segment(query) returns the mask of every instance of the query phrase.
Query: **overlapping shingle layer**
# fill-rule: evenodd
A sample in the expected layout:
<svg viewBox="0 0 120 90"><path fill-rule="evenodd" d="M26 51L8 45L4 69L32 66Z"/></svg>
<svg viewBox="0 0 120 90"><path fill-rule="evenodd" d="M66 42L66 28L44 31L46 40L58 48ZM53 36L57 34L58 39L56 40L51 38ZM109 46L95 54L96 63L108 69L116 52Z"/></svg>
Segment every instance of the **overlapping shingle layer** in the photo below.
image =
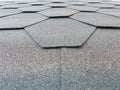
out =
<svg viewBox="0 0 120 90"><path fill-rule="evenodd" d="M36 2L0 2L0 90L120 90L120 7L119 9L120 4L110 1L101 1L95 0L91 1L71 2Z"/></svg>

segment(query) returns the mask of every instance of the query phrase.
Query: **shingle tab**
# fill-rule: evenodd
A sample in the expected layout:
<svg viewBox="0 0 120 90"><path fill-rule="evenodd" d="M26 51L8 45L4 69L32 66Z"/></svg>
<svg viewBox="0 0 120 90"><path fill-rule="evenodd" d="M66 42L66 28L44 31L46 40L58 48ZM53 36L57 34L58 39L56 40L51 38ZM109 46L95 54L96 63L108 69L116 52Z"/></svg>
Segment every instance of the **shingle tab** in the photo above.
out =
<svg viewBox="0 0 120 90"><path fill-rule="evenodd" d="M48 20L35 25L25 28L27 31L36 42L39 43L40 46L44 48L57 47L74 47L83 45L85 42L95 30L95 27L87 25L77 21L70 19L50 19Z"/></svg>
<svg viewBox="0 0 120 90"><path fill-rule="evenodd" d="M14 9L0 9L0 17L7 16L8 15L17 14L21 12L20 10Z"/></svg>
<svg viewBox="0 0 120 90"><path fill-rule="evenodd" d="M0 18L0 27L1 31L3 29L10 29L19 28L23 28L30 25L41 21L46 19L48 18L44 16L39 14L31 13L24 13L26 14L22 13L24 14L19 14L6 17Z"/></svg>
<svg viewBox="0 0 120 90"><path fill-rule="evenodd" d="M68 17L73 14L78 12L79 11L75 10L64 8L51 8L53 9L49 9L39 12L40 13L49 17Z"/></svg>
<svg viewBox="0 0 120 90"><path fill-rule="evenodd" d="M119 30L107 29L98 29L88 41L84 46L85 47L75 49L63 48L61 52L63 54L61 54L62 80L62 89L65 90L104 90L110 89L114 90L120 88L119 84L120 80L120 59L120 50L120 32Z"/></svg>
<svg viewBox="0 0 120 90"><path fill-rule="evenodd" d="M83 22L86 23L93 25L97 27L106 27L111 28L109 27L113 28L117 28L120 27L120 18L108 15L106 15L98 13L85 12L81 12L77 14L76 14L70 17L75 19Z"/></svg>

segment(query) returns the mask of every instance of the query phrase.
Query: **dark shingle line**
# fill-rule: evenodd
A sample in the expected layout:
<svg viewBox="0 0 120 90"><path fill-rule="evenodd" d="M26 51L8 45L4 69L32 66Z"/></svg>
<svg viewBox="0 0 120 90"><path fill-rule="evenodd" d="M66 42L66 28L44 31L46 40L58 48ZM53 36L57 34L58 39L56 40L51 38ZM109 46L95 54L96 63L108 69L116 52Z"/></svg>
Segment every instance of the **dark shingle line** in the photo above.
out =
<svg viewBox="0 0 120 90"><path fill-rule="evenodd" d="M36 13L40 11L38 11L22 11L22 13Z"/></svg>
<svg viewBox="0 0 120 90"><path fill-rule="evenodd" d="M68 6L50 6L48 7L55 8L64 8Z"/></svg>
<svg viewBox="0 0 120 90"><path fill-rule="evenodd" d="M0 32L1 31L5 30L3 31L7 30L5 31L10 30L20 30L25 28L23 27L20 27L16 28L0 28Z"/></svg>

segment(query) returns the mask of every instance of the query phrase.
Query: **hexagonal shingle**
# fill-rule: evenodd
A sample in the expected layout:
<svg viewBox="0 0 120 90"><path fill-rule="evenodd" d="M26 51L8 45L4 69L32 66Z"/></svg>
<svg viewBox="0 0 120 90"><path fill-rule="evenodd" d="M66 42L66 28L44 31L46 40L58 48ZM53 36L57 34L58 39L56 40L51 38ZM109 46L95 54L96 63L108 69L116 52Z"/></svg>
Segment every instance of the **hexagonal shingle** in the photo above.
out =
<svg viewBox="0 0 120 90"><path fill-rule="evenodd" d="M44 16L39 14L31 13L24 13L26 14L22 13L24 14L19 14L6 17L0 18L0 27L1 31L3 29L10 29L19 28L23 28L30 25L41 21L46 19L48 18Z"/></svg>
<svg viewBox="0 0 120 90"><path fill-rule="evenodd" d="M14 14L20 13L22 11L15 9L0 9L0 17L1 17Z"/></svg>
<svg viewBox="0 0 120 90"><path fill-rule="evenodd" d="M78 12L79 11L75 10L64 8L51 8L53 9L49 9L39 12L40 13L49 17L68 17L73 14Z"/></svg>
<svg viewBox="0 0 120 90"><path fill-rule="evenodd" d="M81 11L85 11L88 12L86 11L92 12L96 11L100 8L95 7L85 6L70 6L67 8L69 8Z"/></svg>
<svg viewBox="0 0 120 90"><path fill-rule="evenodd" d="M47 20L32 26L25 28L27 31L36 42L39 43L40 46L44 48L57 47L74 47L83 45L84 43L90 36L94 31L95 29L95 27L88 25L85 24L71 19L65 18L67 19L63 18L65 19L49 19Z"/></svg>
<svg viewBox="0 0 120 90"><path fill-rule="evenodd" d="M19 8L22 12L36 12L47 9L50 7L40 6L31 6L27 7Z"/></svg>
<svg viewBox="0 0 120 90"><path fill-rule="evenodd" d="M72 16L70 17L79 21L81 21L85 23L87 23L93 25L97 27L106 27L111 28L109 27L113 28L117 28L120 27L120 18L108 15L106 15L98 13L92 13L88 12L90 13L86 12L81 12Z"/></svg>

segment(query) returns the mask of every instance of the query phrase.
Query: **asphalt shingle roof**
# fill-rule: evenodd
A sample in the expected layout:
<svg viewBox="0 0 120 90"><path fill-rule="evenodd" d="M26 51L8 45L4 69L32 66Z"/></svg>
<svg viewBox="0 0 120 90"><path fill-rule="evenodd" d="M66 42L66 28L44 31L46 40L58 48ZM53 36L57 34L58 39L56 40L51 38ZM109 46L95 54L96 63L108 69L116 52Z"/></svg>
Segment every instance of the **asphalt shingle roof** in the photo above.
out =
<svg viewBox="0 0 120 90"><path fill-rule="evenodd" d="M119 8L115 8L119 5L117 3L109 1L104 2L104 1L93 0L93 1L86 0L86 2L40 2L0 2L0 13L0 90L120 90L120 17Z"/></svg>

